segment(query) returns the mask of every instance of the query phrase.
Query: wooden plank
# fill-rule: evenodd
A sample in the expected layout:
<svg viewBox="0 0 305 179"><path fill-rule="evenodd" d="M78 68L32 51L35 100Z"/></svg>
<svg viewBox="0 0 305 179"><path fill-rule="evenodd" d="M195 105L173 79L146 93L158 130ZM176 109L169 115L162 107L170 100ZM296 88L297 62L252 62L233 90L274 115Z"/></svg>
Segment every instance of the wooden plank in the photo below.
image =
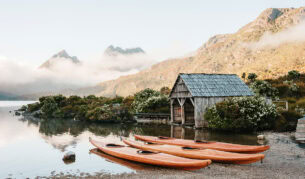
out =
<svg viewBox="0 0 305 179"><path fill-rule="evenodd" d="M185 114L184 105L182 105L181 107L181 111L182 125L186 124L185 123Z"/></svg>
<svg viewBox="0 0 305 179"><path fill-rule="evenodd" d="M181 107L182 105L181 100L178 98L177 97L178 102L180 105Z"/></svg>
<svg viewBox="0 0 305 179"><path fill-rule="evenodd" d="M174 121L174 111L173 107L174 99L170 99L170 103L171 115L171 123L175 122Z"/></svg>
<svg viewBox="0 0 305 179"><path fill-rule="evenodd" d="M193 98L189 98L193 105L195 108L195 104Z"/></svg>
<svg viewBox="0 0 305 179"><path fill-rule="evenodd" d="M182 98L181 101L181 105L183 106L186 100L186 98Z"/></svg>

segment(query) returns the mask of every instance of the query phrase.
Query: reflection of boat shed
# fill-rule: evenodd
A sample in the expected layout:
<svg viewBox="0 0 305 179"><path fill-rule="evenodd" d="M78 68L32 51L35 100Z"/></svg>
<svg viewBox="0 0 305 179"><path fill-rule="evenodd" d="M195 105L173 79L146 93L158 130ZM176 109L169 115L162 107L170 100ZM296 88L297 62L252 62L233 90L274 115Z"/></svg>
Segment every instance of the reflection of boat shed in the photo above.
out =
<svg viewBox="0 0 305 179"><path fill-rule="evenodd" d="M211 106L218 102L223 101L226 97L243 96L252 96L253 94L246 84L235 74L182 74L181 72L178 76L170 94L171 106L171 123L179 123L183 125L195 125L196 128L205 126L204 117L204 113L207 107Z"/></svg>

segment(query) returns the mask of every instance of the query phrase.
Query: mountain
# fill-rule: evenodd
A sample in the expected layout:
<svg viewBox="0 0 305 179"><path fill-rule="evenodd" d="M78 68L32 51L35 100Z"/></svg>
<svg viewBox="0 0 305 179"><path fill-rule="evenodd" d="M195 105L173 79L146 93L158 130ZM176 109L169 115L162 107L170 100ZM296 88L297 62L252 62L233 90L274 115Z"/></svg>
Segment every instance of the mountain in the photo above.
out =
<svg viewBox="0 0 305 179"><path fill-rule="evenodd" d="M45 68L49 69L53 67L52 66L59 62L67 61L76 64L80 63L80 62L76 56L69 56L69 54L64 50L61 51L54 55L49 59L41 65L40 66L39 68Z"/></svg>
<svg viewBox="0 0 305 179"><path fill-rule="evenodd" d="M127 55L144 54L145 54L144 50L139 47L133 48L128 48L124 49L120 47L115 47L112 45L110 45L104 52L105 55L110 56Z"/></svg>
<svg viewBox="0 0 305 179"><path fill-rule="evenodd" d="M240 75L244 72L247 73L257 73L260 79L271 78L275 78L283 75L292 70L296 70L305 73L305 23L304 19L305 15L305 7L299 8L269 8L264 11L253 21L241 28L236 33L216 35L212 37L196 51L195 55L183 58L166 60L136 74L121 77L115 80L107 81L98 85L102 90L96 95L107 96L121 95L126 96L146 88L150 88L158 90L164 86L172 87L178 73L232 73Z"/></svg>
<svg viewBox="0 0 305 179"><path fill-rule="evenodd" d="M8 100L27 100L28 98L23 97L15 95L15 94L8 93L6 92L1 92L0 90L0 100L5 100L3 101Z"/></svg>

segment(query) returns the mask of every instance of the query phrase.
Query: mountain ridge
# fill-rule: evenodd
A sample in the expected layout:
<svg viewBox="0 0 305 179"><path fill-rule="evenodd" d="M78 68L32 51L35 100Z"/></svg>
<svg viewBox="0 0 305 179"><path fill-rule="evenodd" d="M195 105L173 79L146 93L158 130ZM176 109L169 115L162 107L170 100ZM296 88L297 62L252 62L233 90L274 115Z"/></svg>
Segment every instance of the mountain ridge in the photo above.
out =
<svg viewBox="0 0 305 179"><path fill-rule="evenodd" d="M71 62L74 64L76 64L80 63L80 60L75 56L70 56L65 50L61 50L61 51L55 54L49 59L38 67L40 68L44 68L48 69L53 68L51 67L55 65L55 64L64 60Z"/></svg>
<svg viewBox="0 0 305 179"><path fill-rule="evenodd" d="M305 72L305 41L291 42L283 42L274 47L271 44L257 48L252 48L253 44L259 43L269 34L270 37L298 25L304 21L305 13L305 6L298 8L269 8L264 11L253 21L240 28L236 33L228 34L221 34L213 36L199 48L194 56L182 58L166 60L154 65L150 68L131 75L123 76L115 80L103 82L98 85L102 90L96 95L105 96L113 96L117 95L126 96L146 88L159 89L164 86L172 87L176 78L179 73L232 73L240 76L244 73L257 73L261 79L270 78L275 78L283 75L292 70L297 70L301 72Z"/></svg>
<svg viewBox="0 0 305 179"><path fill-rule="evenodd" d="M104 54L110 56L127 55L144 54L145 54L145 51L141 48L140 47L130 48L123 49L123 48L116 46L118 47L114 47L113 45L110 45L104 52Z"/></svg>

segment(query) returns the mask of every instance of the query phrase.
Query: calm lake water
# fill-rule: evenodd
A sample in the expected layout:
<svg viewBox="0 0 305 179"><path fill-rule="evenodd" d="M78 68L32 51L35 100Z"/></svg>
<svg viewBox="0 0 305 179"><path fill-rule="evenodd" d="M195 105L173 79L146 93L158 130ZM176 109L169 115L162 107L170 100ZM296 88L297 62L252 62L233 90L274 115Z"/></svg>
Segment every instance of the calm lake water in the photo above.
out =
<svg viewBox="0 0 305 179"><path fill-rule="evenodd" d="M28 101L0 101L0 178L10 177L15 178L19 178L41 176L48 176L59 173L79 175L83 173L93 174L99 172L109 173L114 174L136 172L141 169L149 169L149 166L139 164L111 157L102 153L96 154L90 150L95 148L89 143L88 138L104 140L120 143L121 136L133 139L134 134L161 136L169 136L178 138L193 139L212 140L243 144L257 145L256 139L256 135L247 134L242 135L214 132L210 132L206 130L196 130L189 128L184 128L177 126L149 124L127 124L129 125L115 124L87 123L82 121L64 120L53 120L55 119L43 120L25 119L23 116L14 116L14 111L24 104L33 103ZM76 154L76 158L75 162L68 164L63 162L62 157L67 151L71 151Z"/></svg>

